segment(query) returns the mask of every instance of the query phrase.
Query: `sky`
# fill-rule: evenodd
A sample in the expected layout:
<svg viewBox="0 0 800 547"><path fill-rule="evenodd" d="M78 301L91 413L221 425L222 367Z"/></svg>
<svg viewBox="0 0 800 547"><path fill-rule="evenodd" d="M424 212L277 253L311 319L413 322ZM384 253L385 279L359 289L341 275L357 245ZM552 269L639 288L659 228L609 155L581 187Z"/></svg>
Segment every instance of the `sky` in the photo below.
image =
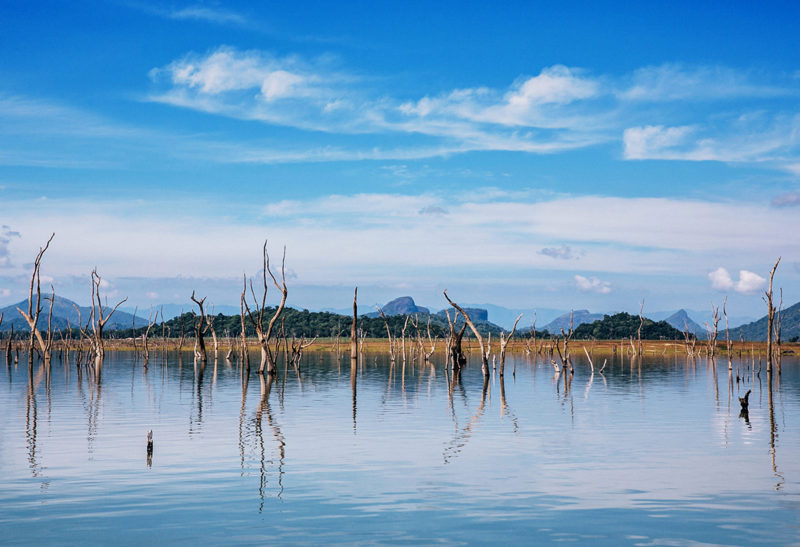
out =
<svg viewBox="0 0 800 547"><path fill-rule="evenodd" d="M408 294L432 309L444 308L443 288L457 303L490 303L511 308L589 309L596 312L652 310L707 309L724 301L732 314L762 316L764 283L777 257L783 257L774 280L788 305L800 300L800 4L793 2L268 2L119 1L2 2L0 10L0 307L26 298L33 258L52 232L56 234L42 264L43 280L62 296L88 304L92 268L102 276L105 296L143 309L163 303L188 303L193 289L215 304L237 306L243 278L258 275L265 239L274 265L285 248L289 306L346 309L357 285L363 307Z"/></svg>

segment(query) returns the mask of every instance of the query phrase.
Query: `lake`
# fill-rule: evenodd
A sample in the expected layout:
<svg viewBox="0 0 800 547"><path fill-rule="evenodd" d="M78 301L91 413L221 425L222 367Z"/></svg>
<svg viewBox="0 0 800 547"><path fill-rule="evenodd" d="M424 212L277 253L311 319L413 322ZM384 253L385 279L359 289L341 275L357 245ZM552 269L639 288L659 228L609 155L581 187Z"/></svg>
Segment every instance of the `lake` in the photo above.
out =
<svg viewBox="0 0 800 547"><path fill-rule="evenodd" d="M703 358L646 355L641 362L611 354L604 373L592 372L584 356L575 356L575 373L570 383L556 377L549 360L509 355L504 381L494 372L486 383L475 359L455 378L436 353L433 364L389 363L386 354L366 354L352 379L349 358L318 350L306 353L299 371L290 366L271 382L253 372L246 378L236 363L195 364L188 353L157 354L146 367L129 352L108 352L99 384L88 370L54 360L49 376L39 363L0 364L8 378L0 385L0 541L4 544L280 543L415 544L557 543L570 542L617 545L798 544L800 536L800 361L786 356L770 397L764 369L759 378L736 360L730 377L725 358L713 366ZM751 388L749 416L741 416L738 398ZM154 451L147 457L146 431L153 430Z"/></svg>

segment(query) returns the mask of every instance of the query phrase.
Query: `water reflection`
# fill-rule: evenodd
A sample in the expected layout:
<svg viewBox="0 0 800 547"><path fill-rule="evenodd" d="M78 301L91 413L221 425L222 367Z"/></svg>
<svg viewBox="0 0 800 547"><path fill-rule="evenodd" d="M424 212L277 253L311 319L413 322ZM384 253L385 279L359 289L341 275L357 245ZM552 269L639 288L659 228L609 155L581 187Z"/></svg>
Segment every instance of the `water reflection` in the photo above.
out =
<svg viewBox="0 0 800 547"><path fill-rule="evenodd" d="M460 429L457 421L456 413L452 411L453 422L455 429L455 433L452 439L446 446L443 453L444 464L451 463L454 458L456 458L463 449L479 424L485 410L486 403L489 384L489 376L484 374L480 402L476 410L465 426ZM459 368L452 372L456 382L460 384L461 372ZM464 400L466 404L466 396L464 393Z"/></svg>
<svg viewBox="0 0 800 547"><path fill-rule="evenodd" d="M313 352L301 364L285 361L279 376L249 376L241 359L234 364L184 364L179 354L153 354L148 370L122 354L108 354L101 379L91 362L77 365L77 356L67 353L48 370L35 358L31 367L8 368L11 381L0 386L0 412L17 417L17 429L8 428L3 444L6 492L0 492L0 513L10 515L16 505L48 502L55 528L63 533L64 506L117 519L92 490L102 476L102 492L121 514L152 516L153 499L133 501L143 483L188 509L214 501L237 510L240 519L264 514L294 535L271 538L283 542L327 542L312 506L331 523L339 515L369 523L388 512L409 532L394 541L432 543L436 537L416 535L418 518L436 519L446 505L459 514L481 514L522 523L551 518L556 507L564 518L548 525L560 531L570 530L581 510L611 512L621 527L635 510L666 518L701 513L718 536L704 542L753 543L753 534L735 541L716 521L741 527L730 519L731 508L748 516L748 531L760 526L752 505L790 511L785 523L799 522L791 504L800 496L800 465L791 456L800 450L796 423L800 418L800 370L784 361L782 380L769 373L761 380L753 355L743 354L728 371L725 395L725 369L702 357L608 355L607 369L592 368L582 358L554 376L550 361L513 355L515 376L483 376L475 360L453 372L434 354L429 362L414 357L392 365L386 357L366 354L348 370L335 356ZM160 457L153 468L153 451L146 451L146 466L141 466L142 435L151 426L158 435ZM610 543L619 538L595 516L590 519ZM204 529L206 522L196 524L177 513L178 527ZM715 496L733 491L737 494L720 510ZM642 536L669 541L645 526ZM436 520L437 529L455 533L443 520ZM28 539L37 539L35 526L27 525ZM689 536L674 540L679 544L702 538ZM306 515L306 520L286 520L286 515ZM23 504L12 492L26 492ZM46 483L50 499L40 496ZM31 476L39 487L30 492Z"/></svg>
<svg viewBox="0 0 800 547"><path fill-rule="evenodd" d="M267 460L262 424L263 418L266 417L269 428L278 448L277 479L278 486L277 497L281 498L284 488L283 484L285 452L286 443L282 433L272 414L269 399L274 375L259 374L261 389L261 398L254 418L255 432L260 454L260 470L259 495L260 499L259 512L263 510L268 482L268 464L274 464L273 460Z"/></svg>

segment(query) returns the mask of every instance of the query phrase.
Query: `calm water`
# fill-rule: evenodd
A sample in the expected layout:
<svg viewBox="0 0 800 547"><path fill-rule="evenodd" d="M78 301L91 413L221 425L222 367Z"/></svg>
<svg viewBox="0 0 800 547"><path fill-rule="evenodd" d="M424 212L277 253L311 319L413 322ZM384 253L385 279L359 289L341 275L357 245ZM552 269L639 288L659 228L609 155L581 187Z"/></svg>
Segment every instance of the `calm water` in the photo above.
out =
<svg viewBox="0 0 800 547"><path fill-rule="evenodd" d="M511 355L504 383L495 374L485 387L478 363L472 362L455 381L436 359L436 366L389 364L382 355L367 355L352 384L349 361L325 353L307 353L299 374L291 367L268 386L254 373L246 381L237 366L212 361L201 370L186 355L152 359L147 370L131 354L109 353L98 386L91 375L55 361L49 379L36 363L30 373L26 360L6 368L0 395L0 544L267 543L540 543L569 542L648 545L800 543L800 363L786 358L770 404L765 374L740 383L730 382L726 362L713 369L702 359L646 357L641 367L615 359L601 376L578 358L571 386L555 380L551 365ZM740 417L737 396L752 388L749 418ZM151 462L146 457L145 434L154 431L155 447Z"/></svg>

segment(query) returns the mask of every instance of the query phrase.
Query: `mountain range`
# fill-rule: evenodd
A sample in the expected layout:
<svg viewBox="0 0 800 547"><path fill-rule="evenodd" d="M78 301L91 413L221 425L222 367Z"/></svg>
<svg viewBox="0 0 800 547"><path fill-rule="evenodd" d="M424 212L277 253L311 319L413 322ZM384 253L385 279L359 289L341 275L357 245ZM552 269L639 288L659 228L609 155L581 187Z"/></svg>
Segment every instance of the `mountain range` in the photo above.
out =
<svg viewBox="0 0 800 547"><path fill-rule="evenodd" d="M78 306L80 313L75 309L76 303L66 298L56 295L53 305L53 329L60 330L66 328L68 322L71 327L77 327L79 320L85 325L91 312L91 307ZM14 331L30 331L29 325L21 315L17 308L27 312L28 301L24 300L18 303L0 309L4 319L0 327L0 331L9 331L13 325ZM146 320L118 309L111 317L105 327L106 330L126 329L134 325L138 327L148 325ZM37 326L41 330L47 330L50 303L48 295L42 295L41 302L41 312ZM113 305L108 308L109 312Z"/></svg>

